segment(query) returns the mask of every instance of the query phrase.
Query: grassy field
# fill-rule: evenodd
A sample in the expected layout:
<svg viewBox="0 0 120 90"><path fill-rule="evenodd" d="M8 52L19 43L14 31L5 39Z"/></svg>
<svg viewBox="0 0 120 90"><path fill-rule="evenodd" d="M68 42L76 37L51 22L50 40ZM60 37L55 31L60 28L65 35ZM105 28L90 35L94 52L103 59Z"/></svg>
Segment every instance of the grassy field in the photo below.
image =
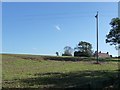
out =
<svg viewBox="0 0 120 90"><path fill-rule="evenodd" d="M61 57L49 56L29 55L18 55L12 54L14 55L7 54L3 54L2 57L2 87L5 88L86 88L91 89L100 88L100 90L104 88L109 88L111 85L111 88L115 88L116 86L114 85L118 79L118 60L114 59L101 59L101 64L93 64L94 61L95 63L95 59L93 58L89 58Z"/></svg>

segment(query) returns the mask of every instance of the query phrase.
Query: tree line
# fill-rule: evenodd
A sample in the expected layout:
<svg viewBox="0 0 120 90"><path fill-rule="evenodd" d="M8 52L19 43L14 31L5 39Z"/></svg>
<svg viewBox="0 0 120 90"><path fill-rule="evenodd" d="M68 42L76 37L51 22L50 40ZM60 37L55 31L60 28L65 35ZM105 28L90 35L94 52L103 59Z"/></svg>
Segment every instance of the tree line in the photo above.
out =
<svg viewBox="0 0 120 90"><path fill-rule="evenodd" d="M80 41L76 47L74 49L69 46L65 46L64 49L64 54L63 52L62 56L72 56L73 51L74 52L74 56L81 56L88 57L92 56L93 53L92 48L92 44L88 43L90 42Z"/></svg>

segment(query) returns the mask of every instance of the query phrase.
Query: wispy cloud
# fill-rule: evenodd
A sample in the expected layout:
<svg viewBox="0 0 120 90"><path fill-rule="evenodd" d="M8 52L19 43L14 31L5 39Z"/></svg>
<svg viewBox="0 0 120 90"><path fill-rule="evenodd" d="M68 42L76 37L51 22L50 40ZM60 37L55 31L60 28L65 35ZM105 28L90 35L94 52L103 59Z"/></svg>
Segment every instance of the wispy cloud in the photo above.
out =
<svg viewBox="0 0 120 90"><path fill-rule="evenodd" d="M60 31L61 29L59 25L56 25L55 28Z"/></svg>
<svg viewBox="0 0 120 90"><path fill-rule="evenodd" d="M38 48L33 48L31 49L36 51L37 49Z"/></svg>

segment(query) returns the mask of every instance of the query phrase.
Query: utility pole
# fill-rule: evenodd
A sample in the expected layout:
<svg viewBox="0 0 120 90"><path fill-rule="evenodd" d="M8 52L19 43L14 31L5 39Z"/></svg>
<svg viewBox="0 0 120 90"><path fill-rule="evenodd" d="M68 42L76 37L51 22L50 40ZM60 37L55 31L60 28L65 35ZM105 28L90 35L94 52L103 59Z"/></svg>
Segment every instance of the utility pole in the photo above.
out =
<svg viewBox="0 0 120 90"><path fill-rule="evenodd" d="M97 10L97 15L95 16L96 20L96 32L97 42L97 46L96 44L97 48L97 64L98 62L98 12Z"/></svg>

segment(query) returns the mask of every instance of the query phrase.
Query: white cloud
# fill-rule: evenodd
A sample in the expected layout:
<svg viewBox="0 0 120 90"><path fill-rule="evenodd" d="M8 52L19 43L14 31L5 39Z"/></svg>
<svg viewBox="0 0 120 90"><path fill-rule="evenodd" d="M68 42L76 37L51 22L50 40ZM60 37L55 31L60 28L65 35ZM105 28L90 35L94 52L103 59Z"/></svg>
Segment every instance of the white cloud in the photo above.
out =
<svg viewBox="0 0 120 90"><path fill-rule="evenodd" d="M55 27L57 30L61 30L62 29L58 26L60 25L56 25Z"/></svg>

